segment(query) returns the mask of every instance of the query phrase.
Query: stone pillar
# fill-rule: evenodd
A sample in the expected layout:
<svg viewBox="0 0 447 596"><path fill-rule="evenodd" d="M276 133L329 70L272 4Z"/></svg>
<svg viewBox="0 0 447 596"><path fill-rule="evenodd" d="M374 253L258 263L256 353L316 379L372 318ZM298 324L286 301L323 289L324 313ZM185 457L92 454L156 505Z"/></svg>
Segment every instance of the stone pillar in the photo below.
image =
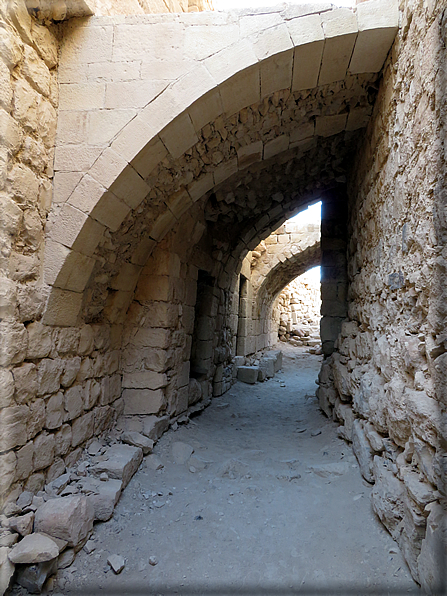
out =
<svg viewBox="0 0 447 596"><path fill-rule="evenodd" d="M346 252L347 246L347 200L346 193L342 191L329 191L322 196L321 245L321 298L322 302L321 309L322 318L320 324L320 330L323 354L328 357L334 350L334 345L341 329L341 323L347 316L347 283L348 285Z"/></svg>

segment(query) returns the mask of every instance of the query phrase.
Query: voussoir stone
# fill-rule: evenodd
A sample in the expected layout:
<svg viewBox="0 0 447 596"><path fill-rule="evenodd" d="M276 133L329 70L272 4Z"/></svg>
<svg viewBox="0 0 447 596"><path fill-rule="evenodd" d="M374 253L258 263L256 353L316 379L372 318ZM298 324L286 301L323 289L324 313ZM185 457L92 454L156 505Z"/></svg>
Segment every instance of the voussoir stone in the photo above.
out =
<svg viewBox="0 0 447 596"><path fill-rule="evenodd" d="M59 549L55 542L50 538L39 533L34 533L26 536L17 544L14 546L9 554L10 561L15 564L33 564L52 560L59 555Z"/></svg>
<svg viewBox="0 0 447 596"><path fill-rule="evenodd" d="M60 539L66 540L69 546L76 546L85 539L93 527L94 515L93 507L86 497L79 495L74 496L60 497L48 501L37 510L35 517L35 529Z"/></svg>

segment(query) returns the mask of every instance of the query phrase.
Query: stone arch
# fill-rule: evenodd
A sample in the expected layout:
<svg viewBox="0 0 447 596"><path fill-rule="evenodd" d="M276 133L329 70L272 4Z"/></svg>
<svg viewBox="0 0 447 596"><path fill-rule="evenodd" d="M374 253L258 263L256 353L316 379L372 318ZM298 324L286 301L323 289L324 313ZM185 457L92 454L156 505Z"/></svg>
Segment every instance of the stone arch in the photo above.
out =
<svg viewBox="0 0 447 596"><path fill-rule="evenodd" d="M276 332L271 328L272 318L272 310L275 300L284 288L294 279L308 270L321 264L321 245L319 240L300 252L293 254L283 261L279 261L268 273L259 287L256 297L256 303L254 315L258 321L259 328L261 333L268 336L270 345L276 343L277 339Z"/></svg>
<svg viewBox="0 0 447 596"><path fill-rule="evenodd" d="M381 67L397 30L397 7L384 2L381 11L371 12L359 6L355 13L346 9L310 9L299 7L258 14L246 21L239 15L196 15L151 17L138 24L130 21L114 24L103 19L68 25L60 72L62 87L58 145L55 158L56 181L53 212L46 245L45 280L50 289L43 321L49 325L73 325L77 322L90 278L104 251L114 235L124 236L129 214L139 215L150 202L144 216L148 223L141 239L123 259L120 269L110 279L111 290L116 294L115 302L125 309L144 265L152 250L195 204L212 202L212 196L227 183L237 184L244 176L289 163L292 153L301 157L333 137L348 135L367 124L372 104L367 97ZM192 181L185 178L176 190L160 198L152 185L154 172L158 176L166 163L178 165L193 148L203 142L207 127L244 120L246 107L283 103L295 93L304 101L312 89L327 93L328 103L322 112L292 117L293 130L286 133L272 124L254 138L234 144L228 158L202 170ZM146 51L155 43L170 46L171 51L164 66L173 72L181 54L175 35L180 35L185 53L177 71L161 81L153 76L157 65L152 64L143 82L138 78L138 84L144 91L140 107L126 111L110 103L109 85L116 96L130 88L123 85L128 66L119 61L121 54L137 58L132 40L136 35L139 45L149 25L151 34ZM115 109L91 111L87 135L103 129L107 131L95 146L69 145L64 140L64 134L76 120L77 112L90 108L91 103ZM249 249L258 234L278 221L287 208L282 204L257 218L254 237L250 238L252 221L247 222L242 252ZM80 84L77 78L109 66L113 66L113 78L107 83ZM353 88L361 89L361 97L352 97L346 106L339 96ZM210 46L205 50L204 34Z"/></svg>

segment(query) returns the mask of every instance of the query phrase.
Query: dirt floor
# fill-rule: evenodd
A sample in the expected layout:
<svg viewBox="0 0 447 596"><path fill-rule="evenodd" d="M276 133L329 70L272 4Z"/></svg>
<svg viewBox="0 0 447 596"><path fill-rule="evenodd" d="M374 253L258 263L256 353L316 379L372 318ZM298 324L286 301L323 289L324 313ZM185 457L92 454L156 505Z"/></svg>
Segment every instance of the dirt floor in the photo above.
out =
<svg viewBox="0 0 447 596"><path fill-rule="evenodd" d="M321 357L305 353L304 348L281 347L284 353L284 366L274 379L254 385L236 383L230 391L185 425L165 433L154 449L155 456L147 457L123 494L111 521L95 525L90 554L82 550L71 567L60 571L54 584L54 594L188 594L251 594L380 594L419 593L394 542L372 513L369 497L371 488L362 478L350 447L336 435L337 425L325 417L318 408L315 392ZM125 567L117 576L106 562L112 553L125 557ZM185 463L173 463L189 456L188 444L195 451ZM163 468L155 470L158 456Z"/></svg>

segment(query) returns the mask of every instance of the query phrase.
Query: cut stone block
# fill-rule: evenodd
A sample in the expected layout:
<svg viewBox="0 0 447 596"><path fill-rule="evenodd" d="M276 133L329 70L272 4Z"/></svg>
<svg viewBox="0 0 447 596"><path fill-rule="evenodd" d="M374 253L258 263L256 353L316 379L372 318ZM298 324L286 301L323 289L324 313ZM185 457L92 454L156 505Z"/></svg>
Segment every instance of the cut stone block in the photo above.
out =
<svg viewBox="0 0 447 596"><path fill-rule="evenodd" d="M112 514L121 494L123 486L122 481L117 479L108 479L107 481L103 481L97 478L88 477L82 483L82 491L91 491L95 493L87 496L87 499L93 507L95 520L106 521L111 518Z"/></svg>
<svg viewBox="0 0 447 596"><path fill-rule="evenodd" d="M353 423L352 432L352 442L354 454L355 454L359 464L362 476L369 482L374 482L374 479L372 471L373 457L374 454L369 442L364 431L363 426L360 420L356 419Z"/></svg>
<svg viewBox="0 0 447 596"><path fill-rule="evenodd" d="M259 368L254 366L242 366L238 368L237 379L242 382L250 384L254 384L258 381Z"/></svg>
<svg viewBox="0 0 447 596"><path fill-rule="evenodd" d="M154 441L157 441L167 429L170 421L169 416L158 417L154 416L148 416L144 419L143 426L143 434Z"/></svg>
<svg viewBox="0 0 447 596"><path fill-rule="evenodd" d="M143 458L143 453L141 448L127 445L121 445L117 444L111 446L107 451L105 455L105 460L95 465L92 470L95 475L99 475L105 471L110 478L122 480L123 488L125 488L134 474L137 470Z"/></svg>
<svg viewBox="0 0 447 596"><path fill-rule="evenodd" d="M66 540L69 546L76 546L82 542L92 530L94 518L94 509L84 496L59 497L45 502L36 512L35 519L35 530L39 531L63 540Z"/></svg>
<svg viewBox="0 0 447 596"><path fill-rule="evenodd" d="M150 454L153 448L154 441L148 438L142 434L138 432L132 431L128 431L121 434L121 439L124 443L138 447L142 449L144 455Z"/></svg>
<svg viewBox="0 0 447 596"><path fill-rule="evenodd" d="M273 378L275 374L275 365L276 359L272 357L267 357L269 358L262 358L260 361L259 365L259 369L264 373L264 377L268 379L269 378Z"/></svg>

